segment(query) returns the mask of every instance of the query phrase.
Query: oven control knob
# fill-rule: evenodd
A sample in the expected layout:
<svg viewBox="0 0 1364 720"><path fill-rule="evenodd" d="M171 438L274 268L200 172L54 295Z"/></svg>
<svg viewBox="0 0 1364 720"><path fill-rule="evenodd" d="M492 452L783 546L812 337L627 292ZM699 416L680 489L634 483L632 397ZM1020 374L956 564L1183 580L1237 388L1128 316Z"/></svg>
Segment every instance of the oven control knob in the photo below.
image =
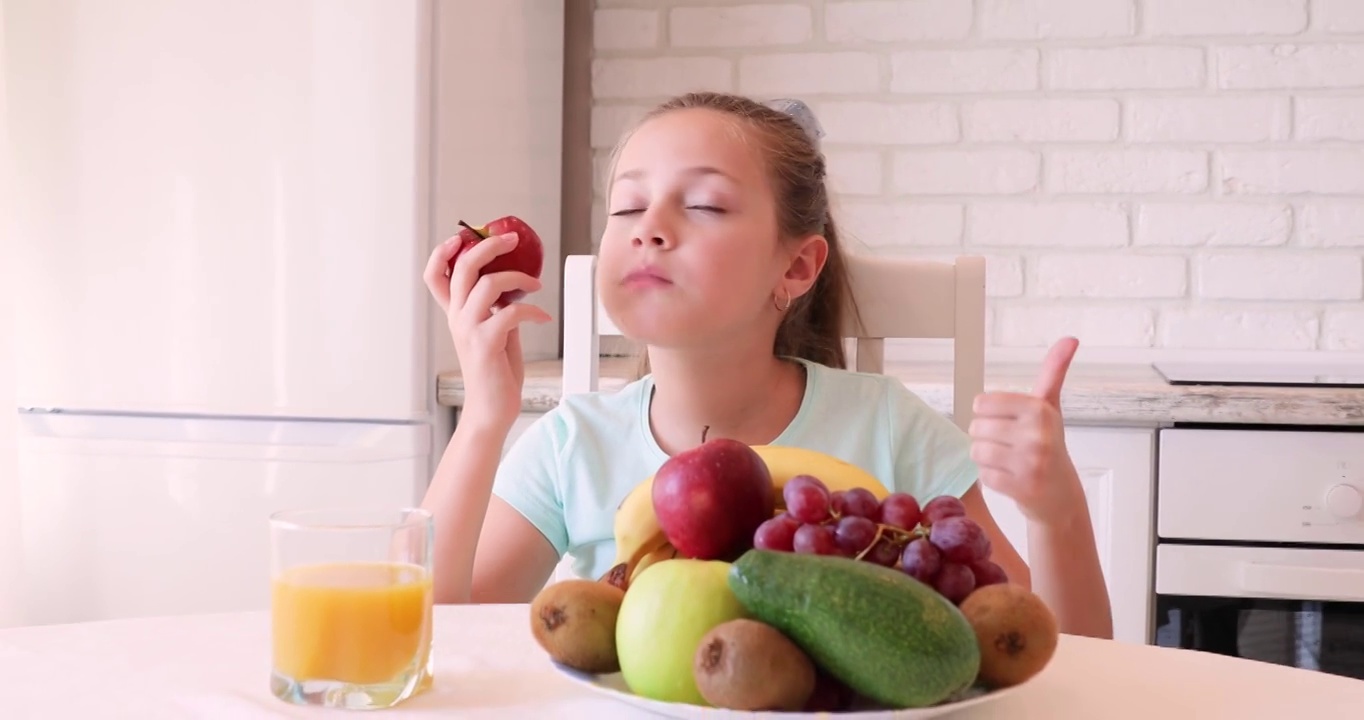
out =
<svg viewBox="0 0 1364 720"><path fill-rule="evenodd" d="M1356 517L1364 506L1364 495L1354 486L1346 484L1337 484L1328 489L1325 499L1325 507L1332 515L1338 518L1347 519Z"/></svg>

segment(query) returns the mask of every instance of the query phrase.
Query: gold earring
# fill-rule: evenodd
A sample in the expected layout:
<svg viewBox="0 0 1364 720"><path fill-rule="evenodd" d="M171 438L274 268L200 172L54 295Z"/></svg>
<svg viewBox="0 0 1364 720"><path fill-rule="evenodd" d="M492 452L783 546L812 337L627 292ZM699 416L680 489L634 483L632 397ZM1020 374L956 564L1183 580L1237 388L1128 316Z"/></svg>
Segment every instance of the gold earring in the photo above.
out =
<svg viewBox="0 0 1364 720"><path fill-rule="evenodd" d="M784 288L786 296L784 304L778 304L777 302L776 295L773 296L773 304L779 312L786 312L790 308L792 300L790 292Z"/></svg>

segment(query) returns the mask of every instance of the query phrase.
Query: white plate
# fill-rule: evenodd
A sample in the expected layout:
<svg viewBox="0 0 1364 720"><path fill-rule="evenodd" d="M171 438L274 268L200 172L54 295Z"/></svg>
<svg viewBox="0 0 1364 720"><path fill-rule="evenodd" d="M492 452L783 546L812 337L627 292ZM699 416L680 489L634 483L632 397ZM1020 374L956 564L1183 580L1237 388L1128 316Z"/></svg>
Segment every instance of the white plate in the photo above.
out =
<svg viewBox="0 0 1364 720"><path fill-rule="evenodd" d="M1027 684L976 695L960 701L924 708L893 710L870 710L833 713L807 713L764 711L753 712L720 709L681 703L662 702L635 695L629 689L620 673L596 675L581 672L552 662L556 670L574 682L613 699L667 717L685 720L719 720L723 718L742 718L780 720L799 720L803 718L820 718L824 720L925 720L976 705L992 702L1007 696Z"/></svg>

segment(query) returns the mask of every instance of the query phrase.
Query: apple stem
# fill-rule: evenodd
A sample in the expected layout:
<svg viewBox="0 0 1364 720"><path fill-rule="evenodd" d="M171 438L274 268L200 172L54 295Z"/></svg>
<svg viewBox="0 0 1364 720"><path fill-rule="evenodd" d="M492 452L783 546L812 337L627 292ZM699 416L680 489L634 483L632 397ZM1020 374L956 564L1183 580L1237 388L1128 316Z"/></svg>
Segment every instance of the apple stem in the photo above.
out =
<svg viewBox="0 0 1364 720"><path fill-rule="evenodd" d="M703 444L705 443L708 432L710 426L708 425L703 428L701 439L701 443Z"/></svg>
<svg viewBox="0 0 1364 720"><path fill-rule="evenodd" d="M473 227L464 221L460 219L457 224L472 231L482 239L486 239L488 235Z"/></svg>

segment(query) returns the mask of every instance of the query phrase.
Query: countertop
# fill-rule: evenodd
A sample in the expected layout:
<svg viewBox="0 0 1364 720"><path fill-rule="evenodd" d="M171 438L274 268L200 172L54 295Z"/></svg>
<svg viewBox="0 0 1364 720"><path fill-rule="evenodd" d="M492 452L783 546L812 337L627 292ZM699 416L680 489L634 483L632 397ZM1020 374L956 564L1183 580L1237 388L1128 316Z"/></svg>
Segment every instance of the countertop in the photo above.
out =
<svg viewBox="0 0 1364 720"><path fill-rule="evenodd" d="M356 713L290 706L270 695L270 615L265 611L120 620L0 630L0 672L6 680L3 716L8 720L51 720L55 718L233 718L343 718ZM1364 682L1334 675L1212 654L1062 635L1055 655L1043 671L1027 683L951 710L953 720L1092 720L1207 720L1211 718L1355 718L1364 702ZM435 607L433 639L435 678L431 689L395 708L379 712L374 718L440 718L629 720L657 716L557 670L532 638L527 605L442 605Z"/></svg>
<svg viewBox="0 0 1364 720"><path fill-rule="evenodd" d="M1259 387L1251 386L1184 386L1168 384L1150 364L1076 363L1071 366L1062 394L1062 411L1068 423L1103 425L1160 425L1174 423L1234 423L1341 426L1364 426L1364 388ZM951 363L887 363L886 374L896 377L934 409L950 416L952 401ZM556 406L562 394L560 361L541 361L527 364L523 412L542 413ZM986 391L1029 391L1037 374L1037 365L1018 363L986 364ZM635 362L630 358L603 358L600 369L600 390L614 390L626 384ZM464 384L458 370L439 374L437 383L438 403L457 408L463 400Z"/></svg>

